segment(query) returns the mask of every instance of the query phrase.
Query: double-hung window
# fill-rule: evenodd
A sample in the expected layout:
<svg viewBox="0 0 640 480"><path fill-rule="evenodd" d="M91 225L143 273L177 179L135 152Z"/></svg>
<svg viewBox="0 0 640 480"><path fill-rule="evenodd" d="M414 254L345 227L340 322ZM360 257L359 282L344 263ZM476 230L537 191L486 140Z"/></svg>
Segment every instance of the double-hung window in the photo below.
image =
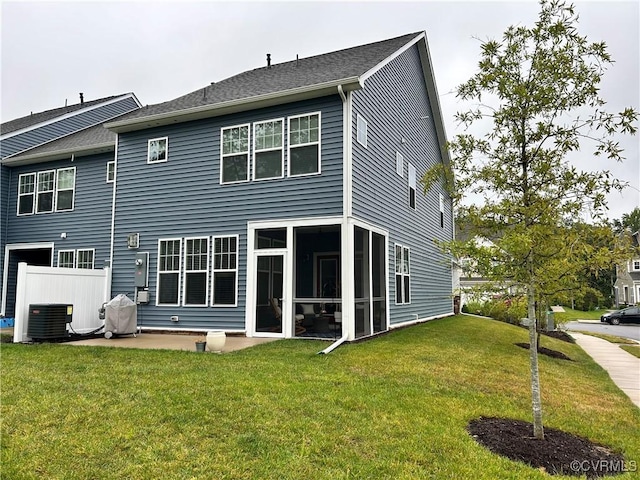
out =
<svg viewBox="0 0 640 480"><path fill-rule="evenodd" d="M408 164L408 174L409 196L409 205L411 209L416 209L416 172L415 168L412 164Z"/></svg>
<svg viewBox="0 0 640 480"><path fill-rule="evenodd" d="M220 183L225 184L231 183L244 182L249 180L249 124L221 129L221 142L222 146L221 153L221 160Z"/></svg>
<svg viewBox="0 0 640 480"><path fill-rule="evenodd" d="M209 251L209 237L202 238L185 238L184 281L183 305L188 306L207 306Z"/></svg>
<svg viewBox="0 0 640 480"><path fill-rule="evenodd" d="M180 276L181 266L181 239L159 239L157 294L156 305L168 305L175 306L179 305Z"/></svg>
<svg viewBox="0 0 640 480"><path fill-rule="evenodd" d="M168 137L161 137L148 140L148 152L147 163L157 163L166 162L168 158Z"/></svg>
<svg viewBox="0 0 640 480"><path fill-rule="evenodd" d="M396 295L396 304L409 304L411 299L410 292L410 249L397 244L395 246L395 261Z"/></svg>
<svg viewBox="0 0 640 480"><path fill-rule="evenodd" d="M55 170L38 172L37 177L36 213L44 213L53 212L55 177Z"/></svg>
<svg viewBox="0 0 640 480"><path fill-rule="evenodd" d="M213 289L212 302L213 306L237 306L237 283L238 249L238 236L213 237Z"/></svg>
<svg viewBox="0 0 640 480"><path fill-rule="evenodd" d="M439 194L439 198L440 216L440 227L444 229L444 212L445 208L444 203L444 196L441 194Z"/></svg>
<svg viewBox="0 0 640 480"><path fill-rule="evenodd" d="M75 268L75 250L59 250L58 253L58 268Z"/></svg>
<svg viewBox="0 0 640 480"><path fill-rule="evenodd" d="M56 197L55 208L56 212L73 210L74 202L75 178L75 167L69 167L71 168L59 169L57 170L56 193Z"/></svg>
<svg viewBox="0 0 640 480"><path fill-rule="evenodd" d="M283 178L283 134L284 122L282 119L254 123L254 169L253 176L254 180L277 178Z"/></svg>
<svg viewBox="0 0 640 480"><path fill-rule="evenodd" d="M35 201L36 173L20 174L19 176L18 197L18 209L17 214L20 215L34 214Z"/></svg>
<svg viewBox="0 0 640 480"><path fill-rule="evenodd" d="M81 269L94 269L94 265L95 249L85 249L83 250L77 250L76 261L76 268Z"/></svg>
<svg viewBox="0 0 640 480"><path fill-rule="evenodd" d="M632 265L633 271L639 271L640 269L640 260L633 260Z"/></svg>
<svg viewBox="0 0 640 480"><path fill-rule="evenodd" d="M296 176L314 174L320 173L320 140L321 136L320 119L320 113L289 117L288 122L289 142L288 146L289 150L288 159L288 176Z"/></svg>

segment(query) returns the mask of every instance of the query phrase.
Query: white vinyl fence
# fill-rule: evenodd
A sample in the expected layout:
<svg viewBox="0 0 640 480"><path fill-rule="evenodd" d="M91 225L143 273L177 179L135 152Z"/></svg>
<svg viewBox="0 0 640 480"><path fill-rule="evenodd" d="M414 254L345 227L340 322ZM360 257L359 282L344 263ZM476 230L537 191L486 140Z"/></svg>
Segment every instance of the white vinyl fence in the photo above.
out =
<svg viewBox="0 0 640 480"><path fill-rule="evenodd" d="M72 321L70 325L76 333L87 333L101 326L104 322L99 319L99 310L104 302L109 301L111 286L110 268L106 267L102 270L78 269L34 266L19 262L18 269L16 295L14 335L14 342L19 343L27 340L29 309L29 304L68 304L73 305Z"/></svg>

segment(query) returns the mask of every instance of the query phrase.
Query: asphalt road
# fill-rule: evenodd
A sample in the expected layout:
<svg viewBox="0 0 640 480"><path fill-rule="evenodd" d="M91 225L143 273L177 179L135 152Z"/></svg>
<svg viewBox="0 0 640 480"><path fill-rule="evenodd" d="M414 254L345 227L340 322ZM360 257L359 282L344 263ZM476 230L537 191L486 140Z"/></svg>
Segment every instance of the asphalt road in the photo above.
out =
<svg viewBox="0 0 640 480"><path fill-rule="evenodd" d="M640 341L640 324L632 324L634 323L615 325L610 325L606 323L595 322L593 323L585 323L575 321L566 323L566 330L585 331L613 335L621 337L628 338Z"/></svg>

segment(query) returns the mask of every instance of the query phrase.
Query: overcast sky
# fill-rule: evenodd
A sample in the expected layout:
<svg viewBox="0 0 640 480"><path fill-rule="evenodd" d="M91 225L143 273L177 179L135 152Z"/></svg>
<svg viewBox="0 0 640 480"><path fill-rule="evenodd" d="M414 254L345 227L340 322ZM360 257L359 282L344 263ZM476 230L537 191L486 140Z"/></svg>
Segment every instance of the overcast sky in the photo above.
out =
<svg viewBox="0 0 640 480"><path fill-rule="evenodd" d="M426 30L448 137L461 132L453 120L454 113L462 107L455 98L454 88L476 72L480 40L499 38L507 26L515 24L533 25L540 7L536 1L463 2L459 1L371 2L139 2L14 2L1 0L1 108L2 122L37 112L79 102L79 91L86 101L132 91L143 105L166 101L246 70L264 66L270 52L273 64L314 55ZM605 75L601 92L610 110L618 111L627 106L639 109L640 17L639 1L574 1L580 16L579 31L591 41L605 41L616 62ZM639 141L637 137L620 137L627 159L621 164L591 157L591 151L583 151L580 165L585 169L609 169L617 177L632 182L622 195L618 193L609 196L610 218L618 218L640 205L640 170Z"/></svg>

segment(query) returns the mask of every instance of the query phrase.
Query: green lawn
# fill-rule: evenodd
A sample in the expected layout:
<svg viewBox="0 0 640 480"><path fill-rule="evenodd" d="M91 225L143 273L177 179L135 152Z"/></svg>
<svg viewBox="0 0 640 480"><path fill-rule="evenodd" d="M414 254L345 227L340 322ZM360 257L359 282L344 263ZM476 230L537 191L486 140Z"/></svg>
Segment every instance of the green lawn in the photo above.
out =
<svg viewBox="0 0 640 480"><path fill-rule="evenodd" d="M536 469L499 457L477 444L465 431L468 421L481 415L510 417L530 421L530 394L527 351L513 344L528 341L525 329L492 320L457 316L397 331L370 341L340 347L328 356L316 355L326 342L293 340L274 342L238 352L220 355L175 351L160 351L62 345L1 345L1 479L159 479L443 479L550 478ZM571 362L540 356L545 424L611 446L631 461L640 461L640 410L614 385L606 373L576 345L543 336L543 346L564 352L575 361ZM638 478L629 473L615 478Z"/></svg>
<svg viewBox="0 0 640 480"><path fill-rule="evenodd" d="M564 308L565 312L558 313L554 313L554 317L557 323L563 323L571 321L580 320L600 320L601 315L609 310L599 310L585 311L575 310L565 306Z"/></svg>
<svg viewBox="0 0 640 480"><path fill-rule="evenodd" d="M640 345L633 345L635 346L627 345L622 345L619 347L637 357L640 358Z"/></svg>

